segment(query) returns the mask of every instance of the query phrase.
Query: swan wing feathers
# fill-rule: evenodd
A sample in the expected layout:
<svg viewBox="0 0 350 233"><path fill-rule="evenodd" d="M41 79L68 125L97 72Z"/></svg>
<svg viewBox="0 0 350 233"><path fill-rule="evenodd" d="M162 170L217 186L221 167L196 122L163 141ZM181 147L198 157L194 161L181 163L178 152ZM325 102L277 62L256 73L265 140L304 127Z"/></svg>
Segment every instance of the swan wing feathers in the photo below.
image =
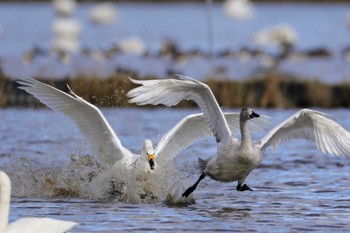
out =
<svg viewBox="0 0 350 233"><path fill-rule="evenodd" d="M280 144L286 141L294 139L307 139L315 142L318 149L325 153L341 156L350 156L350 133L337 123L327 114L317 111L306 109L302 109L281 123L269 132L258 144L263 152L268 146L271 146L273 150Z"/></svg>
<svg viewBox="0 0 350 233"><path fill-rule="evenodd" d="M254 118L248 121L248 126L249 130L253 132L264 131L270 126L270 117L265 115L260 115L260 117L256 118ZM240 132L240 122L239 124L240 113L233 113L229 112L231 113L224 113L226 120L231 131L231 132L238 133Z"/></svg>
<svg viewBox="0 0 350 233"><path fill-rule="evenodd" d="M204 120L203 113L193 114L189 115L184 118L170 130L165 134L159 142L156 148L156 152L157 156L156 159L157 163L164 164L172 159L182 150L186 148L194 143L199 140L213 135L207 124ZM239 132L239 117L240 113L223 113L226 119L230 128L234 132ZM256 118L250 121L248 125L251 131L260 131L264 130L269 123L265 116L260 119Z"/></svg>
<svg viewBox="0 0 350 233"><path fill-rule="evenodd" d="M16 233L20 232L33 233L62 233L66 232L78 224L75 222L70 221L58 220L50 218L34 218L30 217L32 218L22 218L14 222L10 223L6 229L5 233Z"/></svg>
<svg viewBox="0 0 350 233"><path fill-rule="evenodd" d="M123 147L120 141L102 113L97 107L89 103L71 91L70 95L55 88L32 78L27 77L23 77L17 82L22 85L18 87L31 94L50 108L56 111L64 114L71 118L76 124L82 133L86 137L95 153L96 153L105 165L112 164L121 159L125 153L129 153L127 149Z"/></svg>
<svg viewBox="0 0 350 233"><path fill-rule="evenodd" d="M193 114L189 115L184 118L163 136L156 147L155 152L157 155L156 159L157 163L164 164L169 161L174 157L182 150L186 148L195 142L201 139L212 135L212 133L204 120L203 114Z"/></svg>
<svg viewBox="0 0 350 233"><path fill-rule="evenodd" d="M162 104L166 106L173 106L178 104L182 100L192 100L196 102L201 109L204 115L204 121L208 124L211 131L218 141L229 141L231 137L231 133L223 114L213 94L208 86L198 81L186 76L179 75L177 79L153 80L138 80L130 79L133 83L141 85L129 91L127 94L130 103L135 103L139 105L153 104L154 105Z"/></svg>

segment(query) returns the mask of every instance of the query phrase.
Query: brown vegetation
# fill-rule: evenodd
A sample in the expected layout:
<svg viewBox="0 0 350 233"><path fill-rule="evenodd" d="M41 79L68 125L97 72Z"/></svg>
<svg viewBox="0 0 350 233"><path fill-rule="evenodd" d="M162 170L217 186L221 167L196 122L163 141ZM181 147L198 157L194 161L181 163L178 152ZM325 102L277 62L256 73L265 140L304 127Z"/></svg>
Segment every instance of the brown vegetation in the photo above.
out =
<svg viewBox="0 0 350 233"><path fill-rule="evenodd" d="M230 107L237 107L248 106L269 108L312 107L334 108L339 107L350 107L350 83L337 84L333 85L326 84L319 81L302 80L277 73L268 73L245 81L229 80L216 80L210 77L206 82L213 92L221 106ZM95 105L102 107L135 106L129 104L125 95L131 88L136 87L128 79L129 76L139 79L136 74L131 74L120 72L110 77L102 79L96 76L88 77L83 76L72 79L68 78L59 80L49 80L39 79L68 93L67 83L75 93ZM18 88L17 82L1 75L0 80L0 107L23 106L28 106L35 107L42 106L39 101ZM192 107L196 105L192 102L184 101L180 103L179 107ZM156 77L143 77L147 79Z"/></svg>

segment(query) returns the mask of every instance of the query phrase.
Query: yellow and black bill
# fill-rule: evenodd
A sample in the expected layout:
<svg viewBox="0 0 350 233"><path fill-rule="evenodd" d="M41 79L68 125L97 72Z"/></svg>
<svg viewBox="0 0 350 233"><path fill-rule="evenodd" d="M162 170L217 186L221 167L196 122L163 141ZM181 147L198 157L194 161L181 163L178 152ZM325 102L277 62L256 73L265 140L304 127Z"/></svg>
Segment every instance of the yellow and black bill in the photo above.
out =
<svg viewBox="0 0 350 233"><path fill-rule="evenodd" d="M148 156L148 160L150 167L151 170L154 170L155 163L154 162L154 158L155 158L154 154L147 154Z"/></svg>

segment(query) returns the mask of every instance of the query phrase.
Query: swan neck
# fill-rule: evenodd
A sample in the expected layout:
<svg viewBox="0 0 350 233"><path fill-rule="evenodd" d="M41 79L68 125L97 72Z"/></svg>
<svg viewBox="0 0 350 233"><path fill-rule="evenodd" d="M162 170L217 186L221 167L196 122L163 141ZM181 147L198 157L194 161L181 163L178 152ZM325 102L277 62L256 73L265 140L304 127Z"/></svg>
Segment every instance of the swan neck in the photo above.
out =
<svg viewBox="0 0 350 233"><path fill-rule="evenodd" d="M2 176L2 174L0 174L0 233L5 232L5 230L8 224L9 212L10 206L11 186L9 179L7 176L8 175L4 175L7 177Z"/></svg>
<svg viewBox="0 0 350 233"><path fill-rule="evenodd" d="M248 122L244 120L240 120L241 139L241 143L242 147L251 146L252 143L249 130L247 123Z"/></svg>

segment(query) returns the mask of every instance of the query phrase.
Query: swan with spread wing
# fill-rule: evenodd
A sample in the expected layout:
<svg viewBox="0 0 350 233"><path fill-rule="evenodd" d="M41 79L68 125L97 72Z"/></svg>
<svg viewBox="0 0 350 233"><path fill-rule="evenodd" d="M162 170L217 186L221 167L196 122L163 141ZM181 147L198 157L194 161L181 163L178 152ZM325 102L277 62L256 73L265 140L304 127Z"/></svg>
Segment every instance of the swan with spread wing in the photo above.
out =
<svg viewBox="0 0 350 233"><path fill-rule="evenodd" d="M341 156L350 156L350 133L337 123L327 114L317 111L306 109L302 109L271 130L267 135L257 142L253 142L250 135L250 131L247 125L252 119L259 118L259 114L255 113L253 109L249 108L242 108L239 119L241 135L241 139L236 138L230 129L222 111L209 87L205 84L189 77L185 76L179 75L177 79L153 80L131 80L133 83L141 85L128 92L129 102L140 105L153 104L153 105L162 104L168 106L173 106L177 104L182 100L191 100L195 101L203 112L204 119L210 129L218 142L217 155L209 160L205 160L199 159L199 164L201 168L202 172L197 182L186 190L182 195L186 198L194 191L201 180L208 176L216 181L227 182L238 181L236 189L239 191L253 190L245 183L245 181L250 172L258 166L262 159L262 154L268 146L274 149L283 142L294 139L307 139L315 142L318 149L325 153Z"/></svg>
<svg viewBox="0 0 350 233"><path fill-rule="evenodd" d="M205 122L202 114L193 114L184 118L159 140L158 145L154 148L151 140L146 139L141 149L141 155L134 154L124 147L114 131L102 113L100 109L78 96L68 87L70 93L66 93L51 86L32 78L27 77L23 77L17 82L21 85L18 87L31 94L50 108L58 112L65 114L73 120L88 141L94 153L98 158L99 163L104 167L115 171L116 175L124 178L123 182L127 185L128 199L133 202L140 202L135 186L142 183L142 189L149 191L158 198L167 195L168 190L169 182L164 182L165 176L170 176L169 169L174 166L172 159L182 150L202 138L213 135ZM226 113L224 116L232 129L236 131L239 127L239 114L235 113ZM252 122L249 126L251 130L262 130L269 122L265 117L255 122Z"/></svg>

